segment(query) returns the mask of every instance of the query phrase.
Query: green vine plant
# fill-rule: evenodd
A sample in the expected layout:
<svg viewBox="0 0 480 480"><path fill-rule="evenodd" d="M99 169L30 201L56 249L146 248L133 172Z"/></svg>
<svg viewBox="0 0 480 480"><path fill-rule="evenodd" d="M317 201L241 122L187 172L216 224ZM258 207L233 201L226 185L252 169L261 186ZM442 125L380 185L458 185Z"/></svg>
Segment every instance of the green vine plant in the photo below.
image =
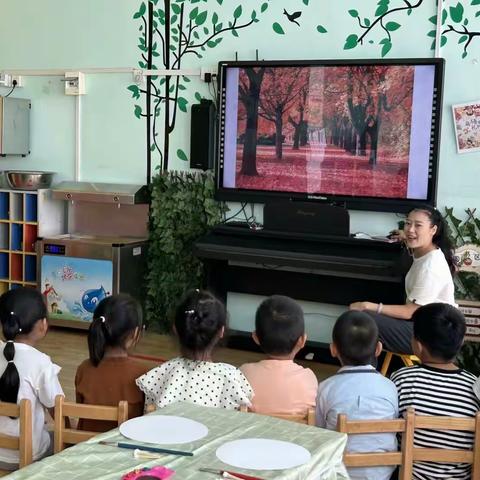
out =
<svg viewBox="0 0 480 480"><path fill-rule="evenodd" d="M442 10L441 27L445 26L442 31L440 44L442 48L446 44L449 37L456 36L458 39L458 45L463 44L462 55L463 59L467 57L469 49L474 39L480 36L480 31L470 29L471 18L469 14L473 14L473 7L479 8L480 4L480 0L470 0L470 4L465 11L464 3L459 2L455 5ZM437 30L433 29L428 32L428 36L435 38ZM430 22L437 26L437 16L429 17ZM475 19L480 16L480 10L477 9L474 15ZM433 40L431 48L435 49L435 40Z"/></svg>
<svg viewBox="0 0 480 480"><path fill-rule="evenodd" d="M223 0L217 0L219 11L205 4L209 0L148 0L142 2L132 17L139 22L138 48L141 57L138 63L139 68L157 70L161 68L175 70L180 70L188 58L201 59L207 52L220 44L228 34L239 38L239 32L260 21L258 16L268 8L268 2L260 3L260 9L247 10L244 3L240 0L231 13L225 16L222 11ZM169 159L170 137L175 128L179 111L186 113L190 102L183 96L191 80L188 76L153 76L147 77L145 88L134 83L127 88L135 101L145 96L145 105L135 104L134 109L135 117L146 120L147 134L147 175L150 176L152 153L158 156L158 169L168 171ZM176 151L178 159L188 161L187 155L181 148ZM163 141L159 140L160 123L163 123ZM200 102L202 96L197 92L194 97Z"/></svg>
<svg viewBox="0 0 480 480"><path fill-rule="evenodd" d="M384 57L389 53L393 45L393 40L392 33L400 29L402 25L397 21L400 14L404 12L410 17L413 11L421 6L424 0L411 1L403 0L399 2L395 2L388 0L379 0L373 16L363 16L357 9L352 9L348 11L349 15L357 20L360 33L352 33L347 36L343 49L347 50L355 48L359 45L363 45L364 43L373 32L379 30L385 35L378 43L381 47L381 56ZM367 41L371 44L376 42L372 39ZM392 6L393 3L399 6Z"/></svg>
<svg viewBox="0 0 480 480"><path fill-rule="evenodd" d="M301 27L301 18L303 14L303 10L293 10L287 11L287 9L283 7L283 14L289 22L297 25L297 27ZM281 24L284 23L279 21L272 24L272 28L274 32L280 35L285 35L286 31L286 27ZM316 25L316 31L321 34L327 33L327 29L322 25ZM300 0L303 5L307 7L309 6L310 0ZM265 9L269 4L262 4L262 9L265 5Z"/></svg>
<svg viewBox="0 0 480 480"><path fill-rule="evenodd" d="M468 244L480 245L480 220L476 214L476 209L465 209L466 218L463 220L459 219L454 213L453 208L445 208L445 218L448 224L452 241L457 248L463 245ZM480 279L478 274L473 272L460 271L456 276L455 281L456 290L455 295L456 299L463 299L476 301L480 300ZM480 343L466 342L463 347L458 358L459 364L476 375L480 375Z"/></svg>

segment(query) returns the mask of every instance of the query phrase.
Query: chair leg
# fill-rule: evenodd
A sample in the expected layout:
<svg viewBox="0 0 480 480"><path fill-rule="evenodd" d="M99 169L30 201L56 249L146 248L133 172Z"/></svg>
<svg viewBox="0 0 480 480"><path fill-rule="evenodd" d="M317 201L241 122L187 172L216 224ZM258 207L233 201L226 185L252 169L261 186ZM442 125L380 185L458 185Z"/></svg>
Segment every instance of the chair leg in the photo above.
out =
<svg viewBox="0 0 480 480"><path fill-rule="evenodd" d="M388 352L388 350L385 355L385 359L384 360L380 371L383 376L386 376L388 371L389 366L393 355L392 352Z"/></svg>
<svg viewBox="0 0 480 480"><path fill-rule="evenodd" d="M405 366L410 367L414 365L413 361L411 360L410 355L401 355L401 358Z"/></svg>

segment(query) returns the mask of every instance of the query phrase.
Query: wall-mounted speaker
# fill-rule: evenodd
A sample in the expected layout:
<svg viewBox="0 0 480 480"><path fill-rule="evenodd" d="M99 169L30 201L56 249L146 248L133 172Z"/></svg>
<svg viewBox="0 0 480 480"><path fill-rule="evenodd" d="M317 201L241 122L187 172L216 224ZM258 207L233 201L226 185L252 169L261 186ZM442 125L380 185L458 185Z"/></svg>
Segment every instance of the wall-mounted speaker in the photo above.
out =
<svg viewBox="0 0 480 480"><path fill-rule="evenodd" d="M205 170L214 168L215 129L216 108L212 100L202 99L200 103L192 105L191 112L191 131L190 154L190 167L192 168Z"/></svg>

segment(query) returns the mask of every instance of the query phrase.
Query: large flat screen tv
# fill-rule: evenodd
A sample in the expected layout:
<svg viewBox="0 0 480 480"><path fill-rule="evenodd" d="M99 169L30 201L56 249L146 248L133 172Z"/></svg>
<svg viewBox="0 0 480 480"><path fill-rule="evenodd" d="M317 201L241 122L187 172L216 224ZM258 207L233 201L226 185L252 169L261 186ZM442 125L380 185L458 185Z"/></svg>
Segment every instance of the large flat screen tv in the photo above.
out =
<svg viewBox="0 0 480 480"><path fill-rule="evenodd" d="M220 108L217 154L217 199L251 202L265 202L282 199L322 201L357 209L402 212L420 202L435 205L444 59L397 59L389 60L262 61L252 62L219 62Z"/></svg>

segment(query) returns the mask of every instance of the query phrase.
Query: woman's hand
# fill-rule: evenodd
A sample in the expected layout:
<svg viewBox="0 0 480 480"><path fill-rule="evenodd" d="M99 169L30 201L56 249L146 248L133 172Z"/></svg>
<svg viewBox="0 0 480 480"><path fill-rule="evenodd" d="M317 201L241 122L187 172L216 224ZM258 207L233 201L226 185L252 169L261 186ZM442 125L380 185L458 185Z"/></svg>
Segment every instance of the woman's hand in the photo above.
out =
<svg viewBox="0 0 480 480"><path fill-rule="evenodd" d="M376 311L378 307L378 304L370 302L355 302L351 304L350 303L349 309L352 310L364 311L365 310L372 311Z"/></svg>

